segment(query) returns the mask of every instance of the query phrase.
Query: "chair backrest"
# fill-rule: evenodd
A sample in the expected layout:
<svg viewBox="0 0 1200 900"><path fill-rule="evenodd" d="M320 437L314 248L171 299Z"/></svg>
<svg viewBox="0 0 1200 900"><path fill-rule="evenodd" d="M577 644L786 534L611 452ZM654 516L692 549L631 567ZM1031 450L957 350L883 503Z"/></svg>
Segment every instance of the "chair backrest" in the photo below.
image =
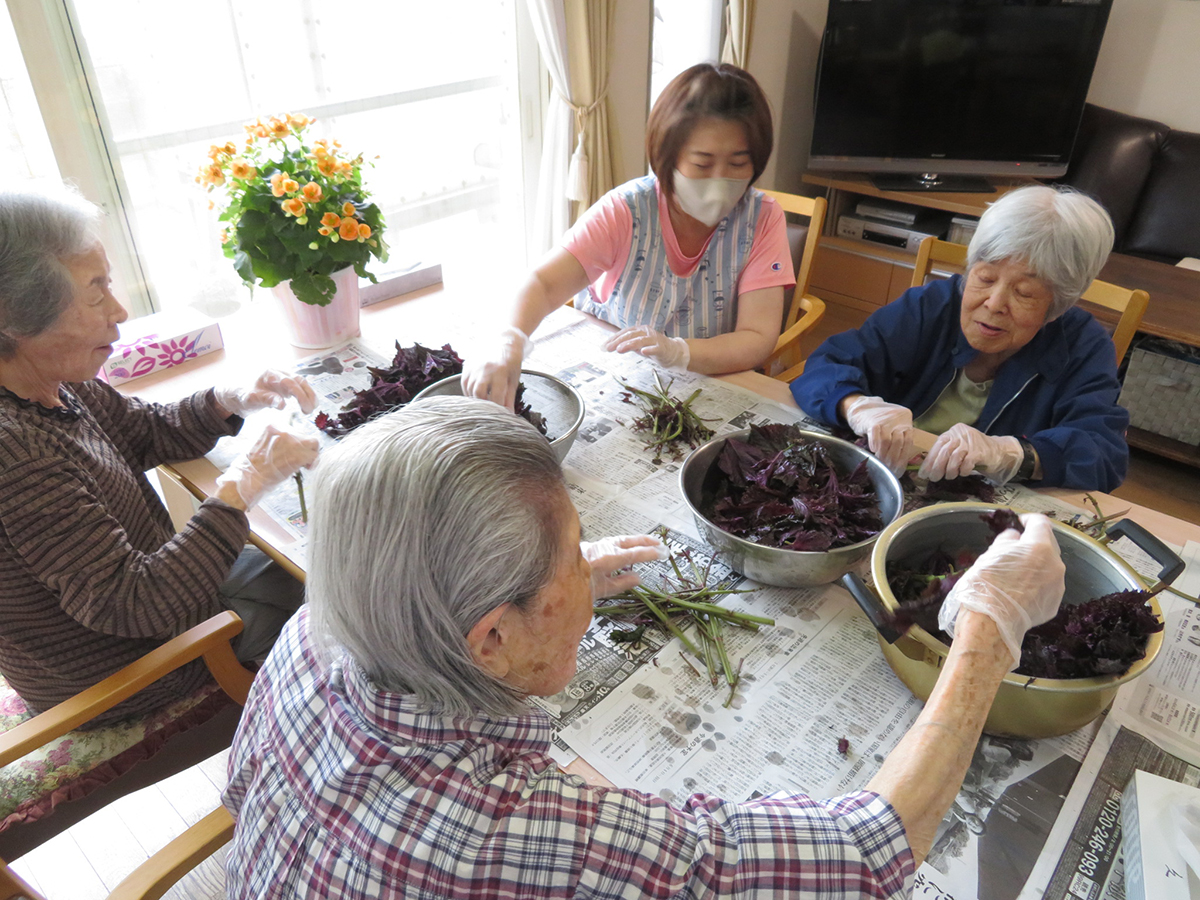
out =
<svg viewBox="0 0 1200 900"><path fill-rule="evenodd" d="M813 198L789 193L767 190L762 190L764 194L775 199L786 213L792 213L810 218L808 231L795 275L796 284L783 325L784 332L798 321L802 309L801 299L808 295L813 265L827 210L827 201L822 197Z"/></svg>
<svg viewBox="0 0 1200 900"><path fill-rule="evenodd" d="M1125 288L1095 279L1081 297L1085 301L1118 312L1120 316L1112 335L1118 366L1123 361L1132 340L1139 327L1149 302L1149 295L1145 290ZM930 237L921 242L915 262L911 285L915 287L923 285L930 275L935 264L940 263L961 270L966 266L967 246Z"/></svg>
<svg viewBox="0 0 1200 900"><path fill-rule="evenodd" d="M45 900L45 898L28 884L2 860L0 860L0 900Z"/></svg>

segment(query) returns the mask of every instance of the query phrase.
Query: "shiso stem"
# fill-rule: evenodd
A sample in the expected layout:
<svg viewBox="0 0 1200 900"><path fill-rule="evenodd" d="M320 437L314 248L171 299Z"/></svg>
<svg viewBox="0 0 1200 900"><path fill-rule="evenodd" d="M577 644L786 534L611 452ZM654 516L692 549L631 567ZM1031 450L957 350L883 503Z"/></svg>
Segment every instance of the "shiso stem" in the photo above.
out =
<svg viewBox="0 0 1200 900"><path fill-rule="evenodd" d="M301 519L304 524L308 524L308 513L306 503L302 473L298 471L293 475L297 488L300 507Z"/></svg>
<svg viewBox="0 0 1200 900"><path fill-rule="evenodd" d="M741 662L735 670L729 656L723 628L728 625L755 631L762 626L775 624L773 619L724 608L713 601L728 595L748 591L710 586L708 581L712 563L711 557L702 571L687 551L691 574L687 575L674 556L669 558L676 584L659 587L636 586L594 610L597 616L627 620L637 627L654 620L671 635L678 638L688 653L703 664L704 671L695 668L685 654L683 659L699 675L705 674L715 688L723 677L731 690L726 706L732 703L735 688L740 683ZM694 640L684 633L684 627L692 631Z"/></svg>
<svg viewBox="0 0 1200 900"><path fill-rule="evenodd" d="M682 454L678 444L687 443L691 448L712 437L713 431L704 424L704 420L692 409L692 405L702 393L698 387L687 399L682 401L672 398L669 392L673 379L664 386L656 370L654 374L655 390L645 390L637 388L623 382L619 382L627 395L626 400L639 406L645 414L634 421L634 430L650 432L652 439L645 447L654 452L654 463L661 463L663 450L670 450L677 459Z"/></svg>

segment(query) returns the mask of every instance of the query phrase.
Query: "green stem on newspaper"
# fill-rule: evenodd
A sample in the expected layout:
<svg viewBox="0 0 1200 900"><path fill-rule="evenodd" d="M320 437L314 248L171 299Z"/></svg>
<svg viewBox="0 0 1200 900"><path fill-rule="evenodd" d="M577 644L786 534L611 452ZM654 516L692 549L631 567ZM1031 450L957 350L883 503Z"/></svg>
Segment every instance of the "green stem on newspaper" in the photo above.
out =
<svg viewBox="0 0 1200 900"><path fill-rule="evenodd" d="M304 524L308 524L308 513L306 503L302 473L298 470L293 476L296 483L300 507L301 519Z"/></svg>

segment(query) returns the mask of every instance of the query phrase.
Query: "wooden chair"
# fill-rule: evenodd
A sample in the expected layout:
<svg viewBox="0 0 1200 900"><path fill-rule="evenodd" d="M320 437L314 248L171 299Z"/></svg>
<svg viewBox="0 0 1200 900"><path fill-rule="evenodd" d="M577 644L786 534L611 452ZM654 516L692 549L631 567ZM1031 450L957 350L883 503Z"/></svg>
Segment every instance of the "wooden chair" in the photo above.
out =
<svg viewBox="0 0 1200 900"><path fill-rule="evenodd" d="M18 875L9 868L7 864L0 860L0 900L46 900L43 896L32 888Z"/></svg>
<svg viewBox="0 0 1200 900"><path fill-rule="evenodd" d="M786 212L808 217L809 223L807 235L797 267L795 289L787 308L782 331L775 347L763 368L764 372L788 383L803 371L803 362L799 360L799 338L814 327L825 314L825 302L809 293L812 269L827 210L827 201L822 197L813 198L764 189L763 193L775 199Z"/></svg>
<svg viewBox="0 0 1200 900"><path fill-rule="evenodd" d="M169 843L122 881L109 896L108 900L158 900L177 882L232 839L235 821L231 814L222 806L216 809Z"/></svg>
<svg viewBox="0 0 1200 900"><path fill-rule="evenodd" d="M201 657L221 689L238 705L229 707L240 715L239 707L245 703L254 675L237 661L229 641L242 631L242 620L232 611L224 611L178 636L80 694L0 734L0 768L60 738L178 668ZM238 717L218 714L207 721L175 736L154 756L138 763L115 780L70 803L66 812L59 808L46 817L0 834L6 857L13 859L121 795L156 781L189 766L227 745ZM211 723L216 723L216 729L202 736L196 736ZM86 740L86 733L80 733L79 740Z"/></svg>
<svg viewBox="0 0 1200 900"><path fill-rule="evenodd" d="M1117 312L1120 317L1112 334L1118 367L1123 360L1148 306L1149 296L1145 290L1124 288L1096 279L1081 296L1083 300ZM925 284L932 272L934 265L939 263L960 271L966 270L967 246L930 237L921 242L915 262L912 286L916 287Z"/></svg>

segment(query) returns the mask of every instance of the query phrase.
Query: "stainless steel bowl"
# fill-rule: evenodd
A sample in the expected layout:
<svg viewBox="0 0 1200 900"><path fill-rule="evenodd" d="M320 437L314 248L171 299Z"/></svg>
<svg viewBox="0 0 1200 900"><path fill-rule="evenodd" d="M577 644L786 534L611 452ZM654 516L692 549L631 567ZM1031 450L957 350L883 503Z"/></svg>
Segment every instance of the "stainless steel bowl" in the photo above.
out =
<svg viewBox="0 0 1200 900"><path fill-rule="evenodd" d="M1122 675L1074 679L1049 679L1010 674L1002 681L984 728L988 733L1038 739L1067 733L1091 721L1109 706L1121 685L1137 677L1148 668L1163 643L1162 631L1150 636L1145 656ZM922 559L937 548L953 554L966 548L981 553L990 543L992 534L979 515L1001 507L975 502L940 504L909 512L882 532L873 552L871 570L878 597L890 611L899 607L885 577L888 562ZM1122 559L1095 540L1072 528L1057 522L1052 524L1066 566L1064 604L1077 603L1117 591L1146 589L1142 579ZM950 648L921 627L915 626L892 644L880 637L880 643L889 665L916 696L925 701L931 692ZM1161 611L1156 598L1150 600L1152 611L1161 619Z"/></svg>
<svg viewBox="0 0 1200 900"><path fill-rule="evenodd" d="M805 587L833 582L850 570L870 553L874 538L851 545L821 552L804 552L764 546L733 535L712 523L701 511L702 499L712 486L708 479L722 477L715 463L728 437L745 439L751 432L747 429L716 438L695 450L685 461L680 474L681 492L694 516L700 532L730 566L753 580L766 584L787 587ZM903 494L897 478L873 455L852 443L816 432L802 431L802 435L825 446L834 464L847 473L865 459L868 465L868 475L879 498L882 518L885 526L902 514Z"/></svg>
<svg viewBox="0 0 1200 900"><path fill-rule="evenodd" d="M583 399L573 387L555 376L532 370L522 369L521 381L525 387L523 398L533 411L545 417L551 448L559 462L563 461L574 442L585 415L585 407ZM413 402L432 396L462 396L461 375L454 375L426 387L413 398Z"/></svg>

